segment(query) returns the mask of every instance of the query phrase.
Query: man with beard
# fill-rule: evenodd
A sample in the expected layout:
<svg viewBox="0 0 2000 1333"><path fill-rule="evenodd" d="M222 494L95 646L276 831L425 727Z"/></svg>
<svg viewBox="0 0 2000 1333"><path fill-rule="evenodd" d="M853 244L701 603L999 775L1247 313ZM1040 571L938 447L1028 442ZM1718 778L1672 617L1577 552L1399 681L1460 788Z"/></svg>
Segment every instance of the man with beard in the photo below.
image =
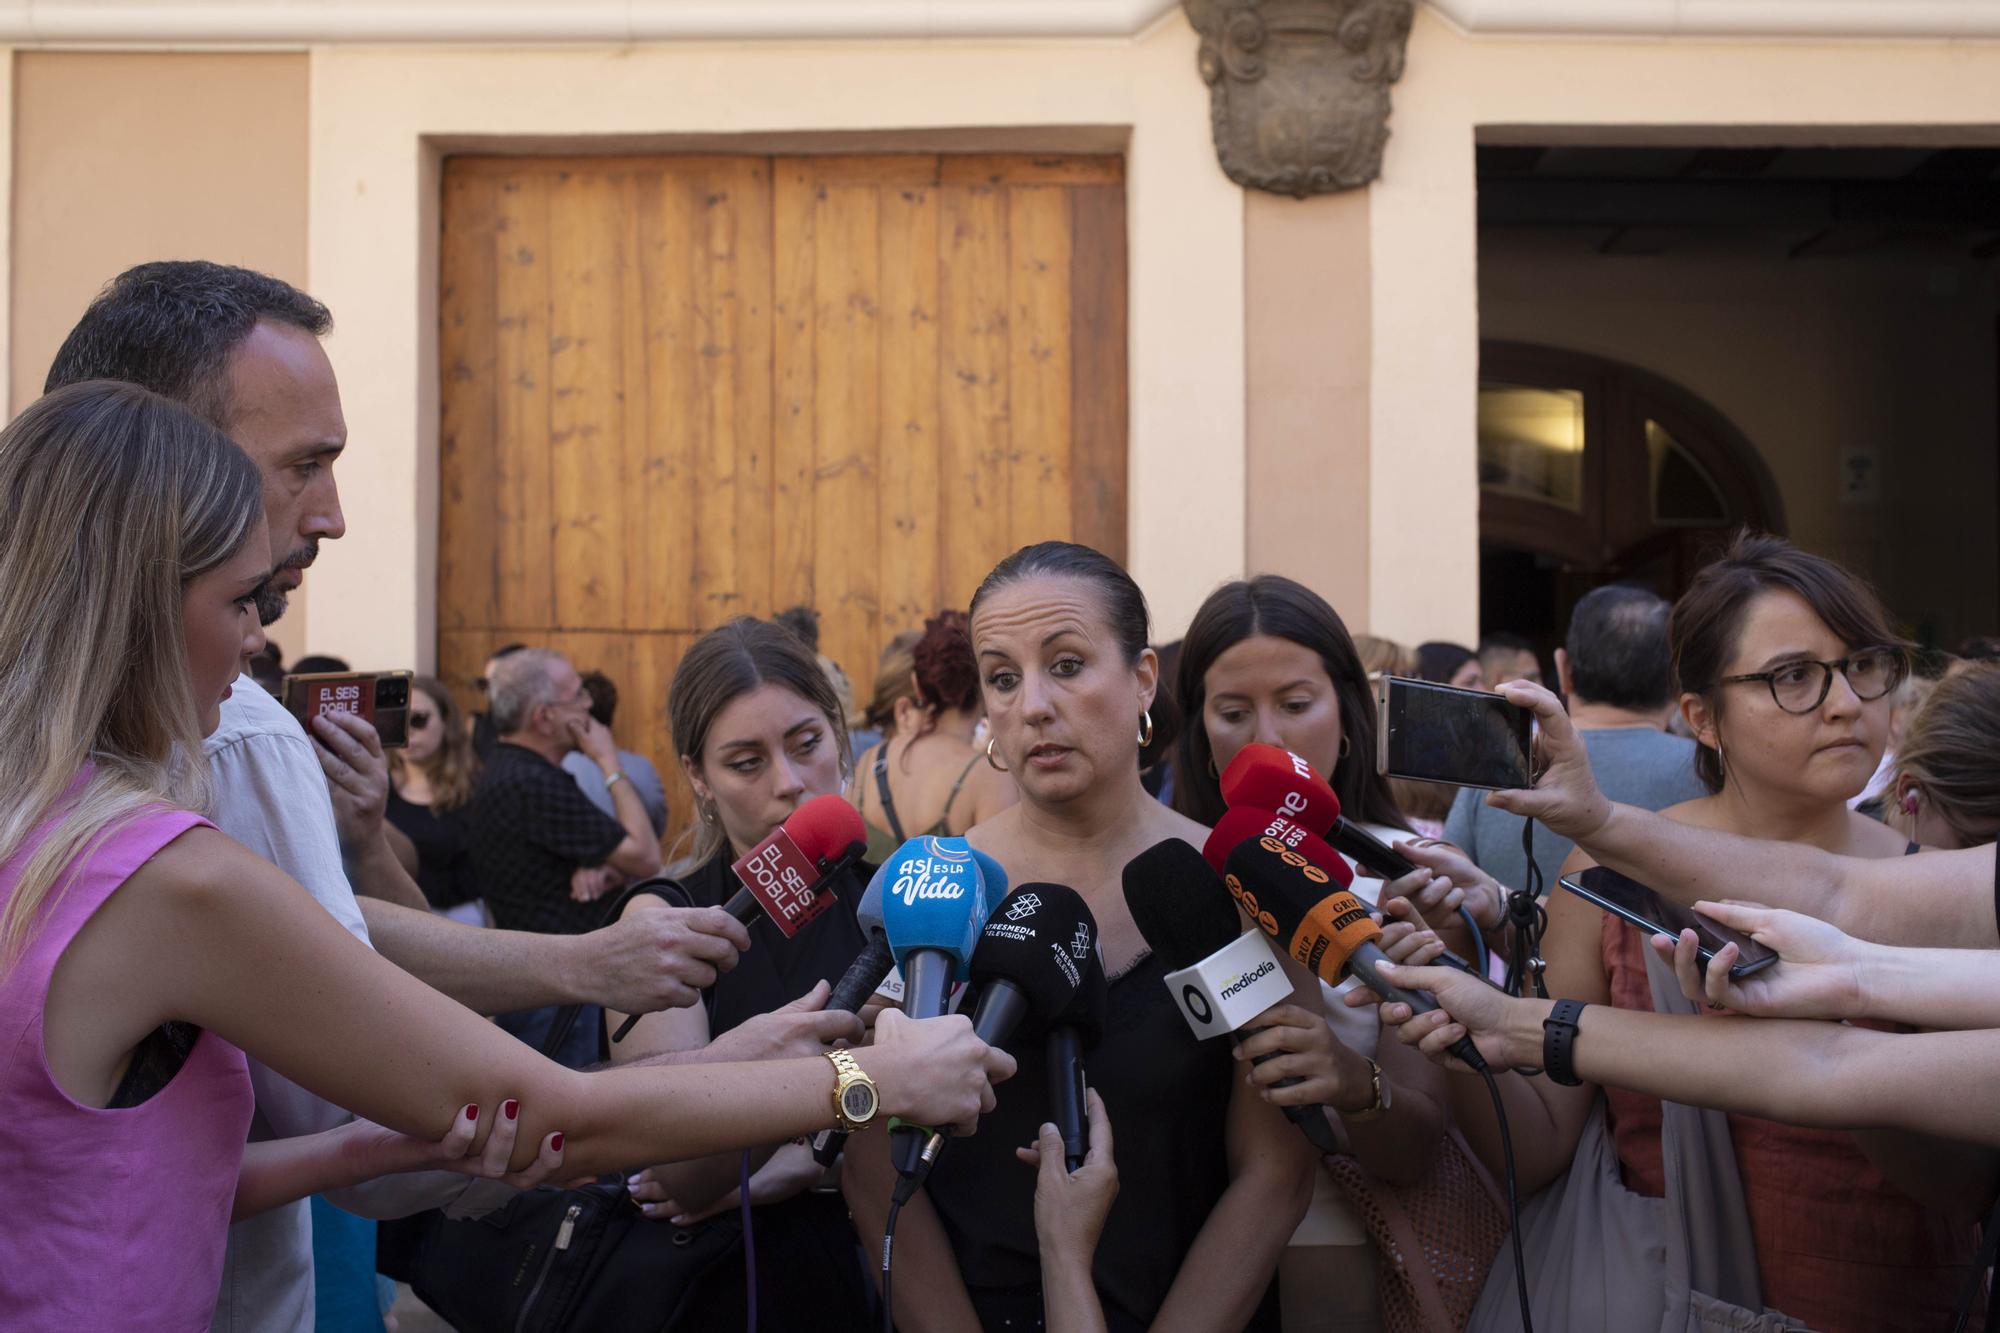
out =
<svg viewBox="0 0 2000 1333"><path fill-rule="evenodd" d="M424 981L484 1014L564 1003L596 1003L630 1013L686 1005L749 945L743 928L721 911L647 912L610 927L571 937L476 929L431 915L382 836L388 777L374 730L358 718L317 719L311 740L289 712L245 674L204 746L213 778L215 821L223 831L286 871L351 932ZM265 624L276 620L323 542L346 532L332 471L348 439L333 369L320 342L332 325L326 307L277 278L208 262L145 263L120 275L94 300L55 357L44 391L91 378L130 381L185 404L228 433L261 469L276 572L258 609ZM310 1215L305 1200L233 1225L213 1328L264 1333L310 1333L315 1318ZM505 1199L504 1187L438 1174L389 1177L328 1197L363 1216L393 1217L452 1202L465 1212L489 1209ZM333 1128L349 1115L251 1061L256 1103L252 1139L288 1138ZM349 879L370 896L358 903Z"/></svg>

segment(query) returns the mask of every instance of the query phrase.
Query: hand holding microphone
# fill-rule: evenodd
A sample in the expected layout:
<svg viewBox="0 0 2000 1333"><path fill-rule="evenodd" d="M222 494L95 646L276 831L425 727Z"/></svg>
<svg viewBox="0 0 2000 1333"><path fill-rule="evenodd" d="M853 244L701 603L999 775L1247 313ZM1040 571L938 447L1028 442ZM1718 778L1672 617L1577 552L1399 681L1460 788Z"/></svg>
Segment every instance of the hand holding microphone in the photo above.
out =
<svg viewBox="0 0 2000 1333"><path fill-rule="evenodd" d="M773 832L732 865L731 871L741 886L723 907L723 912L747 928L760 917L770 919L788 939L837 900L829 888L836 874L857 859L865 845L866 832L858 811L842 797L827 793L804 803ZM641 1015L633 1012L612 1035L613 1043L623 1040Z"/></svg>

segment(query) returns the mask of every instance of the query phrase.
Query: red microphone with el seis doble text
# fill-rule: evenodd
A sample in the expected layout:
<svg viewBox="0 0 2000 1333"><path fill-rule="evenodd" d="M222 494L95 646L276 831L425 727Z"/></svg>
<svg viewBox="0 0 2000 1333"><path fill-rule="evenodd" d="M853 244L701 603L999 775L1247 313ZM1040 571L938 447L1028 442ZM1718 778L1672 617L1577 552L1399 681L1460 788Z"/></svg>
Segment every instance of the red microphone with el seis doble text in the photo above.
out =
<svg viewBox="0 0 2000 1333"><path fill-rule="evenodd" d="M771 920L788 940L837 900L829 887L840 871L857 862L865 848L866 831L858 811L840 795L825 794L803 803L776 830L731 865L731 872L741 886L722 909L747 927L761 917ZM629 1015L612 1036L614 1042L623 1040L641 1015Z"/></svg>

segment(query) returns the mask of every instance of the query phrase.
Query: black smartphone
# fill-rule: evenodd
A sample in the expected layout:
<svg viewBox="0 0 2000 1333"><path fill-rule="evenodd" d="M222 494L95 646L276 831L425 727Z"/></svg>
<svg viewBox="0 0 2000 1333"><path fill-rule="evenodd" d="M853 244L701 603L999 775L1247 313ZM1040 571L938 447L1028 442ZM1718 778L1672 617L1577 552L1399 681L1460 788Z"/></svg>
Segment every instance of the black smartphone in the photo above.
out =
<svg viewBox="0 0 2000 1333"><path fill-rule="evenodd" d="M1533 785L1531 714L1500 695L1389 676L1379 686L1378 769L1386 776L1485 789L1527 788Z"/></svg>
<svg viewBox="0 0 2000 1333"><path fill-rule="evenodd" d="M1740 952L1739 961L1730 968L1731 978L1740 978L1757 972L1779 960L1779 954L1749 936L1679 904L1669 902L1649 888L1613 870L1595 866L1559 880L1562 887L1633 924L1650 935L1663 934L1678 938L1683 928L1696 931L1702 971L1725 944L1736 944Z"/></svg>
<svg viewBox="0 0 2000 1333"><path fill-rule="evenodd" d="M407 730L412 674L409 670L378 673L314 673L285 676L283 683L283 701L304 726L312 717L335 712L357 713L374 725L384 749L407 746Z"/></svg>

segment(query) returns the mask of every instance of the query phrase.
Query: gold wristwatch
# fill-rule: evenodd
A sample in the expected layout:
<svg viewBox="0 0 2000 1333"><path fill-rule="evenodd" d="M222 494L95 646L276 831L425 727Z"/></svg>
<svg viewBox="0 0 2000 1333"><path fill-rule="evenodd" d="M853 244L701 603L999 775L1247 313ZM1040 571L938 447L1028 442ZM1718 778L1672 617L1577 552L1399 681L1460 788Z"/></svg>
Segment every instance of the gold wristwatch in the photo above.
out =
<svg viewBox="0 0 2000 1333"><path fill-rule="evenodd" d="M1373 1099L1370 1105L1362 1110L1351 1112L1339 1112L1342 1121L1349 1124L1362 1123L1378 1118L1388 1112L1392 1104L1391 1088L1383 1076L1381 1068L1374 1060L1369 1059L1373 1093Z"/></svg>
<svg viewBox="0 0 2000 1333"><path fill-rule="evenodd" d="M833 1050L825 1053L835 1070L836 1080L832 1096L837 1124L841 1132L850 1134L865 1128L872 1123L879 1109L879 1095L875 1084L847 1050Z"/></svg>

